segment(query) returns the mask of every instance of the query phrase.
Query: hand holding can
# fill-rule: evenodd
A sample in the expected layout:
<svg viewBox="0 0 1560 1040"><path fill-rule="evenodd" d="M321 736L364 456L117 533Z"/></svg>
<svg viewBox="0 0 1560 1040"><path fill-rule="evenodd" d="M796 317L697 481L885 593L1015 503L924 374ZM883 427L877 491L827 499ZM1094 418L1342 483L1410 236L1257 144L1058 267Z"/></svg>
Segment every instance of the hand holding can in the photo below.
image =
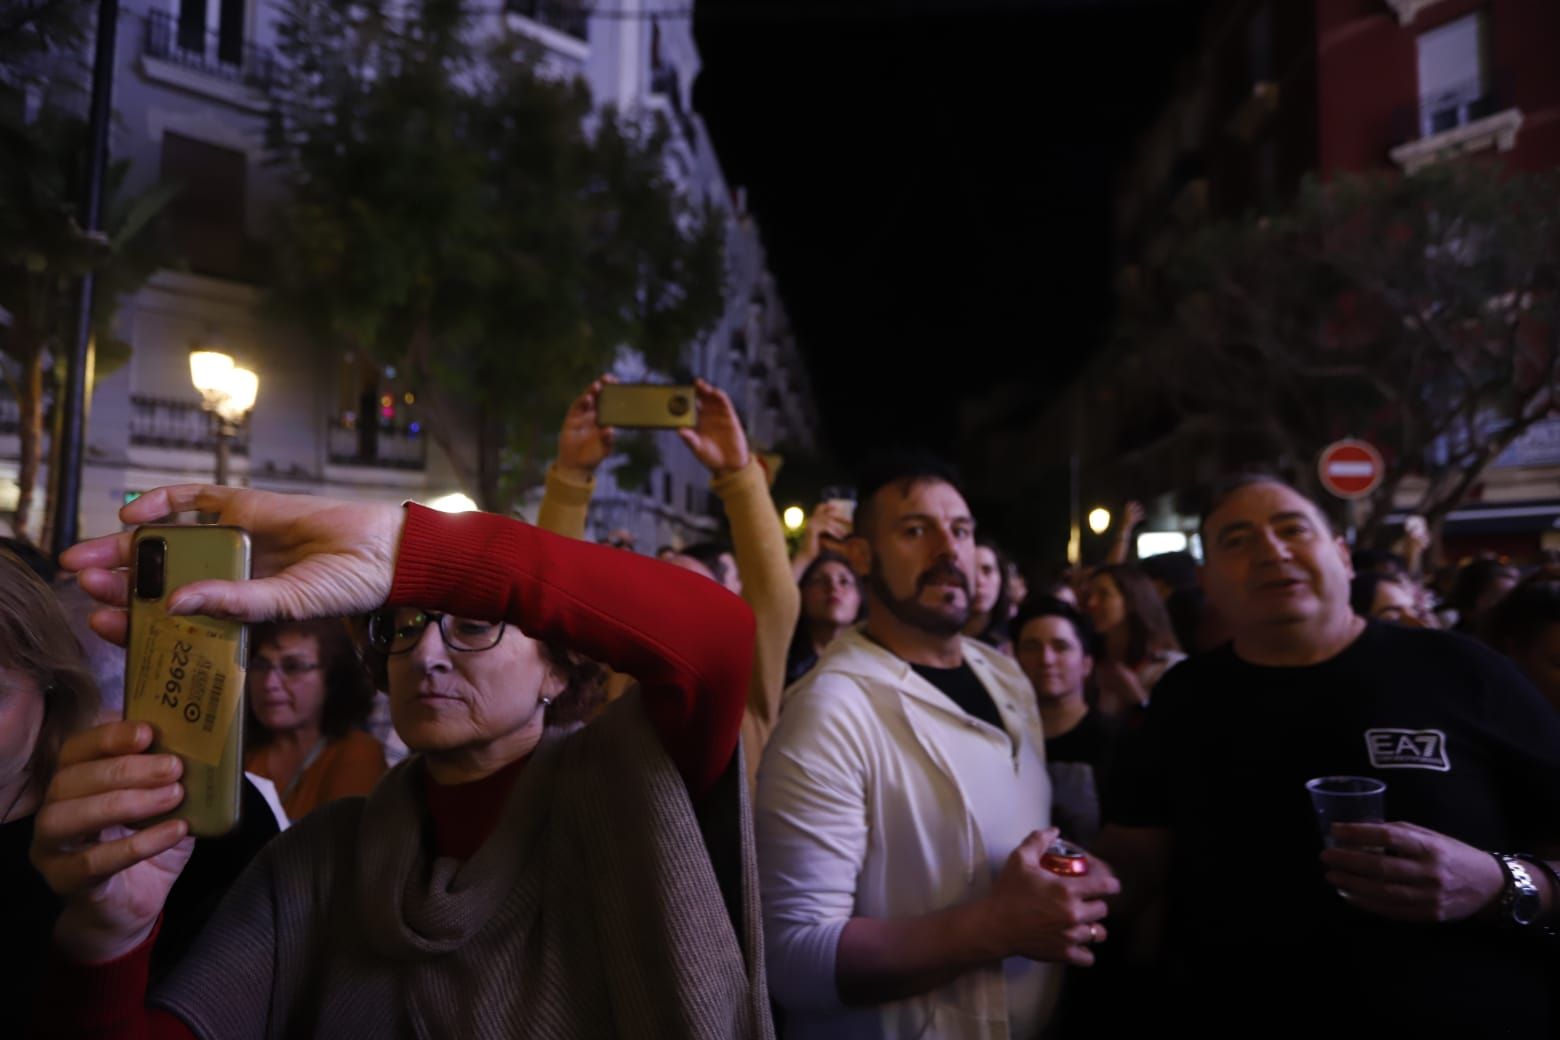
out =
<svg viewBox="0 0 1560 1040"><path fill-rule="evenodd" d="M1063 839L1058 838L1050 843L1042 854L1040 862L1042 867L1055 874L1067 877L1085 876L1089 870L1088 856L1083 849Z"/></svg>

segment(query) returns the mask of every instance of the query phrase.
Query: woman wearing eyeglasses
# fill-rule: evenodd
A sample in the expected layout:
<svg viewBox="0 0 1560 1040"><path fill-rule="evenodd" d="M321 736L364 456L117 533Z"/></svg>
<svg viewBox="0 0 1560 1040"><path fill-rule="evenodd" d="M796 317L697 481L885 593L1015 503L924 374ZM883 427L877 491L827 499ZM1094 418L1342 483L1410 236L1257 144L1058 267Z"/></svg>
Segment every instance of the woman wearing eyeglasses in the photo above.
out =
<svg viewBox="0 0 1560 1040"><path fill-rule="evenodd" d="M251 532L257 580L185 586L170 597L170 610L249 619L369 615L370 663L384 672L396 731L416 753L384 777L368 797L327 804L271 843L232 890L186 960L148 998L143 967L167 890L189 854L182 821L122 829L175 807L181 797L178 760L148 753L149 727L123 721L88 731L66 745L36 832L32 858L66 906L55 931L56 959L34 1031L44 1035L187 1037L379 1036L771 1038L751 834L738 746L755 631L751 610L719 584L651 559L549 534L503 517L319 500L210 486L153 490L121 511L128 524L199 508ZM116 536L77 546L63 558L90 592L115 608L126 602L128 539ZM591 681L587 659L637 677L640 685L583 728L569 713ZM123 640L126 619L115 609L93 617L101 634Z"/></svg>
<svg viewBox="0 0 1560 1040"><path fill-rule="evenodd" d="M288 818L296 821L320 805L345 797L367 794L388 768L380 743L361 729L372 706L374 689L353 648L344 624L338 621L317 620L259 625L250 633L255 650L248 673L245 769L273 781Z"/></svg>

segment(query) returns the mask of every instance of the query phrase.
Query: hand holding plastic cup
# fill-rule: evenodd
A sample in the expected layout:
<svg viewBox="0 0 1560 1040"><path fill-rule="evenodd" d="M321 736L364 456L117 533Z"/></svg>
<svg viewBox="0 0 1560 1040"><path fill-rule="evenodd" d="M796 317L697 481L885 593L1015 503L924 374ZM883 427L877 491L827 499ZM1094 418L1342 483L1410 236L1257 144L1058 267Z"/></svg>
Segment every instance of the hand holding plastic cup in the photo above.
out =
<svg viewBox="0 0 1560 1040"><path fill-rule="evenodd" d="M1352 776L1328 776L1311 779L1306 783L1325 847L1332 848L1335 844L1332 834L1332 825L1336 823L1384 823L1384 795L1387 784L1375 778Z"/></svg>

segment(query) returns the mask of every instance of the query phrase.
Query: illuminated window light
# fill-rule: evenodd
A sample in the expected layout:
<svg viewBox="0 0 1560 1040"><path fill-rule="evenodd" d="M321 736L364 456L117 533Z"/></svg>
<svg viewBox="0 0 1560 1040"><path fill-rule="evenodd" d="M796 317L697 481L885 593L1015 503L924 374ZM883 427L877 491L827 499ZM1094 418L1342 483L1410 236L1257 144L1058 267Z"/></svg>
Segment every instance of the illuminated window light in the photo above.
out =
<svg viewBox="0 0 1560 1040"><path fill-rule="evenodd" d="M1187 551L1191 545L1188 536L1185 532L1173 531L1145 531L1139 533L1136 538L1137 554L1140 559L1168 553Z"/></svg>

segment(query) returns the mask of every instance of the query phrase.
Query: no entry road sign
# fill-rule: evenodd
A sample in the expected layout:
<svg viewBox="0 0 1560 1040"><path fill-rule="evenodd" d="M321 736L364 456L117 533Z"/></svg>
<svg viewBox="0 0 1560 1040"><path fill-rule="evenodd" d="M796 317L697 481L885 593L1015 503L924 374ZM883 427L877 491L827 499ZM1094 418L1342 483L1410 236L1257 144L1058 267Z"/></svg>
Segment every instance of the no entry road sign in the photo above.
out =
<svg viewBox="0 0 1560 1040"><path fill-rule="evenodd" d="M1384 474L1384 462L1376 448L1367 442L1355 439L1345 439L1330 444L1319 454L1318 471L1323 488L1341 499L1352 500L1368 496L1379 486Z"/></svg>

